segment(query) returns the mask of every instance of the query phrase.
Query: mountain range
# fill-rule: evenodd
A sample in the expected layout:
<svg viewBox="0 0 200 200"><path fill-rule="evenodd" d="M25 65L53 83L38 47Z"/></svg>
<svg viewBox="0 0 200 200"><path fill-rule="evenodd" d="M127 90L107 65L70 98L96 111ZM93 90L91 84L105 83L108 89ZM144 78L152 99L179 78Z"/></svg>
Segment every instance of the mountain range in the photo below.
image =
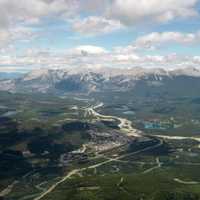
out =
<svg viewBox="0 0 200 200"><path fill-rule="evenodd" d="M200 70L196 68L186 68L173 70L155 69L140 68L136 68L124 69L108 68L90 69L92 68L58 69L53 70L51 69L40 69L32 71L19 77L0 80L0 91L21 92L29 92L52 93L61 94L69 92L85 93L85 92L89 93L94 92L107 90L116 91L133 91L137 94L138 93L144 95L156 93L164 94L168 93L172 95L177 94L188 95L188 93L193 94L197 94L200 89Z"/></svg>

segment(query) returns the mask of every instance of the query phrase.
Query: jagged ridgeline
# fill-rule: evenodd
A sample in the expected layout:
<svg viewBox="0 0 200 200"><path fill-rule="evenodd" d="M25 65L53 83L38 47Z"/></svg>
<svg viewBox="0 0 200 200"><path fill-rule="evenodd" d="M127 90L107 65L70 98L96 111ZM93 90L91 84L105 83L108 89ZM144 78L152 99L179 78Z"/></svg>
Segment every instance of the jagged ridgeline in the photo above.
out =
<svg viewBox="0 0 200 200"><path fill-rule="evenodd" d="M38 69L23 75L13 78L9 78L0 81L0 90L4 90L14 92L34 92L49 93L62 94L67 92L80 93L101 91L133 91L135 95L147 96L152 95L183 95L181 96L195 95L200 89L200 71L195 68L188 68L168 71L163 69L152 69L136 68L126 69L106 68L94 69L82 68L76 69L61 69L57 70L43 69Z"/></svg>

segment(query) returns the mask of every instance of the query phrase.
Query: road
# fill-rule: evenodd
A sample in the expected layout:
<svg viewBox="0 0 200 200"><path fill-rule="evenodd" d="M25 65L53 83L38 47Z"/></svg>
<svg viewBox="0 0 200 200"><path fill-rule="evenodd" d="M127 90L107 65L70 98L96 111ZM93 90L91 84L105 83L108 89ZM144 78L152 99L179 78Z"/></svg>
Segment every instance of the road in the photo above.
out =
<svg viewBox="0 0 200 200"><path fill-rule="evenodd" d="M46 195L50 193L59 185L64 182L72 176L78 173L79 172L81 171L78 169L74 169L76 170L73 170L67 174L64 178L57 182L53 185L47 190L38 197L34 198L34 200L39 200L46 196Z"/></svg>
<svg viewBox="0 0 200 200"><path fill-rule="evenodd" d="M92 165L88 167L83 168L75 169L70 172L64 177L59 181L57 182L53 185L47 190L38 197L34 198L34 200L40 200L47 195L53 191L58 186L70 178L74 175L79 174L79 173L84 171L88 169L94 169L104 165L121 159L134 155L150 150L154 149L162 145L162 141L159 142L161 143L156 144L156 145L139 150L138 151L125 154L113 159L114 158L111 158L108 160Z"/></svg>
<svg viewBox="0 0 200 200"><path fill-rule="evenodd" d="M189 185L193 185L200 184L199 182L193 181L184 181L178 178L174 178L174 181L179 183L182 184Z"/></svg>
<svg viewBox="0 0 200 200"><path fill-rule="evenodd" d="M172 136L158 135L153 135L156 137L164 139L173 140L193 140L199 142L200 142L200 137L191 137L177 136Z"/></svg>
<svg viewBox="0 0 200 200"><path fill-rule="evenodd" d="M70 178L74 175L78 174L88 169L95 169L109 163L117 161L127 157L141 153L147 151L154 149L162 145L163 143L161 139L160 142L152 146L133 152L122 155L115 158L108 158L108 160L92 165L91 166L77 169L75 169L70 172L59 181L54 184L48 189L43 193L37 197L32 200L40 200L42 199L54 190L61 184ZM114 116L108 116L100 114L94 110L96 109L103 106L103 103L101 103L97 105L86 109L88 113L100 118L107 119L116 119L120 121L119 127L124 133L125 131L127 135L133 137L140 137L142 136L138 134L138 130L137 130L132 127L132 123L129 120L121 118Z"/></svg>
<svg viewBox="0 0 200 200"><path fill-rule="evenodd" d="M0 197L3 197L9 194L9 192L10 194L13 188L18 182L19 181L14 181L13 183L7 186L8 187L4 189L4 190L0 192Z"/></svg>
<svg viewBox="0 0 200 200"><path fill-rule="evenodd" d="M143 174L146 174L151 172L156 169L159 169L162 165L162 164L159 159L159 157L157 157L156 160L157 166L155 166L151 168L144 171Z"/></svg>

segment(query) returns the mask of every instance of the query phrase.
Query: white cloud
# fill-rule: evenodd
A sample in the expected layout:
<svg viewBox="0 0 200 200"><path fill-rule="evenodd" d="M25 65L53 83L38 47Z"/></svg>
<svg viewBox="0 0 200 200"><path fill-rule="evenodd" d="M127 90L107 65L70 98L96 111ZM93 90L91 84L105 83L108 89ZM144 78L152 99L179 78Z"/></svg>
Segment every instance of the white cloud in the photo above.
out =
<svg viewBox="0 0 200 200"><path fill-rule="evenodd" d="M79 0L79 4L80 10L85 11L87 13L100 13L104 12L106 8L110 5L110 0Z"/></svg>
<svg viewBox="0 0 200 200"><path fill-rule="evenodd" d="M36 38L38 34L35 32L34 31L32 28L23 26L17 26L7 29L0 29L0 50L8 48L11 44L11 47L15 42L16 41L26 42L30 41L35 38Z"/></svg>
<svg viewBox="0 0 200 200"><path fill-rule="evenodd" d="M42 21L43 17L56 18L66 18L67 16L71 16L76 13L79 8L78 0L0 0L0 11L1 15L0 20L0 48L2 48L9 44L18 40L25 41L29 37L34 34L33 31L28 25L32 25L41 21Z"/></svg>
<svg viewBox="0 0 200 200"><path fill-rule="evenodd" d="M128 60L128 62L132 61L136 61L140 60L140 57L138 55L131 53L133 54L117 54L113 56L114 60L121 62L125 62L123 61L127 62Z"/></svg>
<svg viewBox="0 0 200 200"><path fill-rule="evenodd" d="M141 1L133 0L83 0L28 0L0 0L0 11L1 15L0 22L0 27L4 28L15 23L17 21L31 23L31 21L35 21L34 22L43 17L52 17L71 16L78 15L82 12L97 14L100 18L91 17L85 19L86 22L91 20L100 22L109 23L109 19L104 19L109 16L111 19L111 21L115 19L120 20L125 23L132 24L139 21L147 19L153 19L157 21L166 21L171 20L177 17L188 17L197 15L197 12L195 6L198 0L166 0L162 2L159 0L139 0Z"/></svg>
<svg viewBox="0 0 200 200"><path fill-rule="evenodd" d="M73 23L72 27L74 31L79 33L82 34L91 36L95 35L106 34L123 28L123 25L119 22L121 21L113 20L109 20L103 17L91 16L84 19L75 20Z"/></svg>
<svg viewBox="0 0 200 200"><path fill-rule="evenodd" d="M89 54L100 54L108 52L104 49L105 48L95 46L87 45L83 46L80 46L76 48L74 48L78 51L84 52L83 51Z"/></svg>
<svg viewBox="0 0 200 200"><path fill-rule="evenodd" d="M52 17L74 13L78 8L78 4L77 0L24 0L1 0L0 3L0 14L1 12L0 27L4 28L8 26L12 25L18 21L22 22L26 22L28 23L37 19L40 19L41 17L48 16Z"/></svg>
<svg viewBox="0 0 200 200"><path fill-rule="evenodd" d="M59 20L58 27L62 22L68 32L68 28L67 23L71 23L73 30L81 35L91 36L110 33L121 29L125 27L154 22L161 23L177 19L181 19L198 16L196 4L198 0L166 0L162 1L158 0L70 0L0 0L0 54L4 49L4 53L0 55L0 64L6 66L11 65L10 69L25 69L42 66L51 68L61 66L61 67L74 66L85 66L132 67L136 66L157 67L165 67L185 65L190 66L200 65L200 60L198 56L194 57L180 57L176 55L162 56L158 55L154 56L146 55L141 55L136 51L139 49L154 49L165 45L177 43L183 45L188 45L200 43L200 32L193 33L167 32L160 33L156 32L140 37L132 44L126 47L119 47L110 52L104 48L90 45L79 46L68 50L62 53L37 50L27 52L22 56L14 57L12 51L12 55L8 55L4 47L10 45L12 46L16 41L24 42L29 40L38 36L39 32L44 27L49 26L49 24L42 24L50 21L64 19L64 22ZM43 37L47 33L44 31ZM36 30L34 27L37 23ZM73 37L73 34L68 34Z"/></svg>
<svg viewBox="0 0 200 200"><path fill-rule="evenodd" d="M6 30L0 30L0 49L6 45L8 44L10 37L10 33Z"/></svg>
<svg viewBox="0 0 200 200"><path fill-rule="evenodd" d="M175 44L190 45L198 43L200 43L200 32L192 33L171 32L164 32L160 33L158 32L154 32L147 35L142 36L136 39L136 40L134 43L135 48L156 49L155 48L165 44Z"/></svg>
<svg viewBox="0 0 200 200"><path fill-rule="evenodd" d="M158 0L139 0L141 1L135 0L113 0L111 5L107 12L108 15L112 18L118 19L122 22L129 25L130 24L134 24L140 22L152 21L157 22L165 22L170 21L176 18L183 18L192 17L198 15L195 6L198 0L166 0L162 1Z"/></svg>
<svg viewBox="0 0 200 200"><path fill-rule="evenodd" d="M102 47L95 46L89 45L84 45L80 46L73 48L69 50L68 51L69 54L73 54L77 55L76 54L80 55L85 56L92 54L103 54L107 53L107 50Z"/></svg>
<svg viewBox="0 0 200 200"><path fill-rule="evenodd" d="M0 0L0 11L1 15L0 20L0 32L1 36L0 42L0 46L5 45L10 38L10 34L12 34L9 30L19 25L24 27L38 23L45 23L45 19L54 19L58 20L63 19L67 22L73 22L72 27L74 31L79 33L82 35L93 35L104 34L116 31L128 25L134 25L141 22L142 23L154 21L159 22L164 22L179 18L183 18L195 16L198 14L196 10L196 4L198 0L166 0L161 2L160 0L139 0L141 1L133 0ZM84 19L80 16L87 16Z"/></svg>
<svg viewBox="0 0 200 200"><path fill-rule="evenodd" d="M155 68L173 69L177 68L188 67L200 67L200 56L182 56L175 54L170 54L165 56L161 55L142 55L138 53L130 52L126 53L125 51L118 52L114 51L108 51L101 47L91 46L87 45L85 46L81 46L58 53L59 52L53 52L47 49L46 50L36 49L32 49L28 51L24 55L20 56L8 55L0 56L0 71L29 71L33 69L40 68L48 68L52 69L57 68L76 68L87 67L94 68L105 67L122 68L125 70L128 68L136 67Z"/></svg>

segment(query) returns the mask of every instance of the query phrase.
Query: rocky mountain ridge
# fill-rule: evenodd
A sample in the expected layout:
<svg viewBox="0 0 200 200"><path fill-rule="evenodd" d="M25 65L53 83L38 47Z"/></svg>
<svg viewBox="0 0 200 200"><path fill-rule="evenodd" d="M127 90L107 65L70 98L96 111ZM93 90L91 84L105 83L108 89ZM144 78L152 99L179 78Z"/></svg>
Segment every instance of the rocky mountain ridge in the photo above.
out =
<svg viewBox="0 0 200 200"><path fill-rule="evenodd" d="M65 69L45 69L35 70L25 74L21 77L14 79L0 80L0 90L8 91L13 92L40 92L44 93L53 92L63 93L68 92L89 92L105 90L133 90L137 86L145 85L149 87L160 87L167 84L174 82L174 84L188 84L188 80L192 84L197 84L198 81L200 81L200 70L196 68L187 68L172 70L166 70L157 68L151 69L141 68L137 67L137 68L122 69L110 68L103 68L95 69L87 68Z"/></svg>

